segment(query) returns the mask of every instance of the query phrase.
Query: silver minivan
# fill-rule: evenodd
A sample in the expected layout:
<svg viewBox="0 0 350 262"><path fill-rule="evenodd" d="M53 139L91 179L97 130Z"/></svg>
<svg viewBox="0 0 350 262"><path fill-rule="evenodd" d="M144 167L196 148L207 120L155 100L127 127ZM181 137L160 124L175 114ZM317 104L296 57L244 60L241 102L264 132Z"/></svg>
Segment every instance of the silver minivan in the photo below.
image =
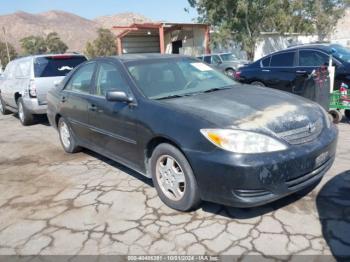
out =
<svg viewBox="0 0 350 262"><path fill-rule="evenodd" d="M46 114L47 104L46 96L49 89L54 87L74 68L83 62L87 60L85 56L77 54L61 54L51 55L45 54L20 58L10 62L5 69L3 77L0 81L0 113L5 114L12 112L18 112L19 119L23 125L29 125L33 123L35 115Z"/></svg>

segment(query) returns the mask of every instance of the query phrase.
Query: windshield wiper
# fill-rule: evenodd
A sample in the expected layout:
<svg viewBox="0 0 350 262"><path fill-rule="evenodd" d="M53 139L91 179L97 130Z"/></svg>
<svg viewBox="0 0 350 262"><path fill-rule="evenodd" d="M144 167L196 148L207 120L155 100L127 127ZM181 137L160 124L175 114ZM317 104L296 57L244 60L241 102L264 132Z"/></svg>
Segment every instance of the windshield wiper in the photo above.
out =
<svg viewBox="0 0 350 262"><path fill-rule="evenodd" d="M166 99L177 98L184 97L184 95L171 95L167 96L154 99L156 100L161 100Z"/></svg>
<svg viewBox="0 0 350 262"><path fill-rule="evenodd" d="M221 90L223 90L231 88L230 86L226 86L228 87L214 88L203 91L203 93L209 93Z"/></svg>

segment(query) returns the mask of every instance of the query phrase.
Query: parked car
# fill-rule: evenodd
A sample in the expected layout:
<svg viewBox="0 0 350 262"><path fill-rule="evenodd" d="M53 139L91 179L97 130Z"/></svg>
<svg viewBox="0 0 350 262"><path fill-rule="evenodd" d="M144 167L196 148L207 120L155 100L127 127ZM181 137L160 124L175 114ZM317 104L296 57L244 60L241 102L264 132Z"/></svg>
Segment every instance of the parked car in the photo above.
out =
<svg viewBox="0 0 350 262"><path fill-rule="evenodd" d="M42 114L46 114L47 104L46 96L48 91L63 79L74 67L87 60L85 56L74 54L61 54L53 55L38 55L21 58L11 61L6 67L3 78L0 82L0 113L5 114L12 112L18 112L20 122L24 125L29 125L33 123L35 115Z"/></svg>
<svg viewBox="0 0 350 262"><path fill-rule="evenodd" d="M234 54L230 53L219 53L217 54L210 54L198 56L197 58L205 62L206 63L211 65L216 68L220 70L229 76L233 77L238 68L249 62L250 61L238 59Z"/></svg>
<svg viewBox="0 0 350 262"><path fill-rule="evenodd" d="M288 195L319 182L334 161L338 132L323 109L319 105L294 95L270 89L258 87L247 88L196 59L183 56L142 54L117 57L94 59L79 66L61 84L48 92L48 117L52 126L58 129L59 137L64 150L69 153L77 152L81 147L88 148L123 164L145 176L152 179L159 196L166 205L175 209L184 211L194 208L203 200L239 207L248 207L261 205Z"/></svg>
<svg viewBox="0 0 350 262"><path fill-rule="evenodd" d="M300 45L292 47L286 49L266 56L248 65L241 67L235 74L235 79L243 83L265 86L293 93L293 89L306 78L316 69L323 65L328 65L330 53L333 55L333 64L336 68L335 79L335 90L338 90L343 82L349 85L350 83L350 49L349 49L337 44L310 44L306 45Z"/></svg>

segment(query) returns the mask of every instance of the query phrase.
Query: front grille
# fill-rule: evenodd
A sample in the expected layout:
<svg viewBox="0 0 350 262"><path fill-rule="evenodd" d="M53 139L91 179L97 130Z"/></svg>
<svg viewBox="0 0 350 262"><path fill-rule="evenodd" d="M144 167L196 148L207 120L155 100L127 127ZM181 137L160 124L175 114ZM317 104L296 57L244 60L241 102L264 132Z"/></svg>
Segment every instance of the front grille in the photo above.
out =
<svg viewBox="0 0 350 262"><path fill-rule="evenodd" d="M283 132L277 134L279 137L283 139L290 144L295 145L301 144L313 141L314 140L319 136L322 131L323 127L323 123L321 118L315 122L303 127Z"/></svg>

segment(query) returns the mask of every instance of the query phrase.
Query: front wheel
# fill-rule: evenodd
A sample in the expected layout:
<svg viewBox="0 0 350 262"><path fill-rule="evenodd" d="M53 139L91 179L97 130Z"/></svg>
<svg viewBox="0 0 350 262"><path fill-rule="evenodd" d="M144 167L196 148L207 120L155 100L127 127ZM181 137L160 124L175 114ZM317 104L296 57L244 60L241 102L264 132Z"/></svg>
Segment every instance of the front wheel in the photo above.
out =
<svg viewBox="0 0 350 262"><path fill-rule="evenodd" d="M22 98L20 97L17 102L18 110L18 116L21 123L24 126L32 125L34 122L34 117L26 108Z"/></svg>
<svg viewBox="0 0 350 262"><path fill-rule="evenodd" d="M199 189L191 167L184 155L175 147L169 144L164 143L156 147L152 155L150 162L153 182L160 198L166 205L174 209L182 211L188 211L197 207L200 203Z"/></svg>
<svg viewBox="0 0 350 262"><path fill-rule="evenodd" d="M61 117L58 122L58 129L60 141L63 148L67 153L75 153L79 151L80 151L80 147L78 145L73 133L70 128L66 120L62 117Z"/></svg>
<svg viewBox="0 0 350 262"><path fill-rule="evenodd" d="M235 73L235 70L231 68L225 70L226 75L228 75L228 76L233 78Z"/></svg>

